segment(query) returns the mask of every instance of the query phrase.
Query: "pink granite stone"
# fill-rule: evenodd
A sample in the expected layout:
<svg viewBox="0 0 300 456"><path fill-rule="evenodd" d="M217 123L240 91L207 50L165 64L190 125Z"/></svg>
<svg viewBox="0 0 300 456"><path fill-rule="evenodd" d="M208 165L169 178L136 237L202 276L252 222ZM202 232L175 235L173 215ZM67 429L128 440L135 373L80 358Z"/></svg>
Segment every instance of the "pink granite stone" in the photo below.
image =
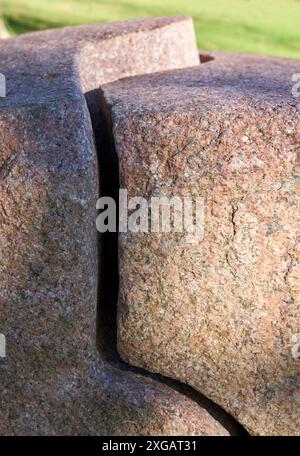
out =
<svg viewBox="0 0 300 456"><path fill-rule="evenodd" d="M153 196L191 196L204 198L204 240L195 244L187 243L185 233L121 233L119 237L120 263L120 295L118 311L118 346L121 357L131 364L187 383L225 409L254 435L300 435L300 370L299 357L295 356L300 329L299 300L299 242L300 236L299 193L300 101L292 96L292 74L299 72L299 61L217 53L212 60L199 67L125 79L102 87L105 100L110 107L114 138L120 165L120 186L128 190L128 197L142 196L148 199Z"/></svg>
<svg viewBox="0 0 300 456"><path fill-rule="evenodd" d="M125 366L115 361L113 366L108 362L106 353L96 351L97 259L96 232L97 163L91 120L83 93L91 92L101 84L125 76L198 64L192 21L188 18L159 18L146 20L69 28L29 34L0 42L1 71L7 78L7 97L0 99L0 330L6 337L8 357L0 359L0 435L60 435L65 434L129 435L228 434L225 428L195 401L156 380L127 371ZM88 100L93 105L93 96Z"/></svg>

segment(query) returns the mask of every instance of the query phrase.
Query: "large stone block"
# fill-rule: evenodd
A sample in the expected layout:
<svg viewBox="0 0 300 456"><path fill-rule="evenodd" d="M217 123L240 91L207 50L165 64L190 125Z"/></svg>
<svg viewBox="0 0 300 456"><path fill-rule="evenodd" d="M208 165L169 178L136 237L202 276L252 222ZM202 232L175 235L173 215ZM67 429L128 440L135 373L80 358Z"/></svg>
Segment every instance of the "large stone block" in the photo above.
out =
<svg viewBox="0 0 300 456"><path fill-rule="evenodd" d="M118 313L118 348L123 359L132 364L185 382L213 400L230 413L253 434L300 435L300 367L296 344L300 326L299 303L299 247L300 225L299 200L300 103L292 95L292 75L300 70L298 61L237 55L216 54L215 59L195 68L125 79L104 87L104 97L110 106L114 137L120 164L121 187L128 189L128 197L141 196L148 199L154 196L190 196L204 198L204 239L196 244L188 243L185 233L120 233L119 239L121 280Z"/></svg>
<svg viewBox="0 0 300 456"><path fill-rule="evenodd" d="M130 372L116 362L115 367L106 362L106 355L96 351L97 261L96 231L97 163L91 121L83 93L90 92L89 102L93 105L92 91L101 84L125 76L198 64L192 21L186 18L160 18L148 20L70 28L30 34L0 42L1 71L7 79L7 97L0 99L0 308L0 332L6 336L7 358L0 358L0 433L5 435L72 434L128 435L133 434L229 434L225 429L194 401L155 380ZM107 150L99 150L99 154L105 154Z"/></svg>

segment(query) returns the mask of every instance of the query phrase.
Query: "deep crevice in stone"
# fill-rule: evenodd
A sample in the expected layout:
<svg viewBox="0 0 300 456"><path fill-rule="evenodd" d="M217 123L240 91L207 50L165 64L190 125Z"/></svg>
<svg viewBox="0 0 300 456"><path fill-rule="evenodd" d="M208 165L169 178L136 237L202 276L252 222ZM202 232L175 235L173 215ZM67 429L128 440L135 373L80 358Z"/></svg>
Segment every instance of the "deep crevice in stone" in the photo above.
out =
<svg viewBox="0 0 300 456"><path fill-rule="evenodd" d="M107 233L98 234L99 279L98 286L97 321L97 347L101 354L102 359L124 371L130 371L149 378L166 385L197 403L201 407L207 410L209 414L213 417L233 436L248 436L248 432L229 414L212 401L191 387L178 381L159 374L154 374L143 369L129 365L120 358L117 348L117 310L119 283L118 262L118 233ZM99 195L110 196L116 201L118 215L119 190L119 172L118 159L114 144L111 116L110 112L101 89L96 89L85 94L91 118L98 160ZM211 58L205 61L213 60Z"/></svg>
<svg viewBox="0 0 300 456"><path fill-rule="evenodd" d="M117 349L117 338L116 340L117 328L116 317L119 285L118 262L118 234L107 232L102 234L98 233L98 292L97 315L97 346L103 359L113 363L120 360ZM97 89L85 94L91 117L92 124L97 155L99 183L98 182L99 193L98 197L101 195L111 197L115 200L118 208L119 190L119 182L118 161L113 141L110 115L105 104L102 99L100 90Z"/></svg>
<svg viewBox="0 0 300 456"><path fill-rule="evenodd" d="M200 53L199 55L199 59L201 64L209 62L215 60L215 57L214 57L208 53Z"/></svg>

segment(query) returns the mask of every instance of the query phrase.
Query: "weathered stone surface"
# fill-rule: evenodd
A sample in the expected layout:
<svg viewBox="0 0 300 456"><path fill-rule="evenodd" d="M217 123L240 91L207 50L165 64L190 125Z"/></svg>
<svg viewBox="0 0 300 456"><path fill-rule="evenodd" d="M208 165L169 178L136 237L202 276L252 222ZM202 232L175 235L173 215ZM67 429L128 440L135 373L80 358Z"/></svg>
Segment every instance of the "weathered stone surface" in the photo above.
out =
<svg viewBox="0 0 300 456"><path fill-rule="evenodd" d="M300 108L299 101L291 96L292 74L299 71L299 62L290 60L228 55L223 54L197 68L126 79L104 86L104 95L110 106L116 147L119 158L121 187L128 189L128 196L201 196L205 202L204 240L198 244L189 244L182 234L121 233L119 238L121 283L118 313L118 348L123 359L132 364L182 381L192 386L228 411L253 434L300 435L300 365L294 354L297 335L300 331L299 300L299 184Z"/></svg>
<svg viewBox="0 0 300 456"><path fill-rule="evenodd" d="M1 68L8 78L12 77L15 81L18 75L23 79L31 77L31 83L39 85L42 80L56 80L59 76L75 78L76 74L84 92L97 88L102 84L122 77L159 71L163 69L181 68L199 64L192 19L184 17L167 17L144 20L134 20L97 25L91 25L50 30L25 34L1 43ZM36 81L32 80L35 74Z"/></svg>
<svg viewBox="0 0 300 456"><path fill-rule="evenodd" d="M191 20L184 18L166 18L95 26L77 27L31 34L1 42L0 47L1 72L7 77L7 97L0 100L0 256L0 332L6 335L8 357L0 360L0 435L73 434L127 435L134 434L229 434L204 409L187 397L156 381L124 371L124 366L111 367L103 354L98 355L95 341L97 290L97 254L95 229L97 186L97 167L92 128L83 93L95 89L100 84L123 76L197 64L198 60Z"/></svg>
<svg viewBox="0 0 300 456"><path fill-rule="evenodd" d="M104 435L156 435L160 436L167 435L176 436L180 435L201 436L226 436L230 433L234 435L239 431L234 423L228 426L227 416L218 416L219 422L200 404L164 384L137 374L114 368L101 369L99 380L102 387L97 384L96 388L87 390L87 396L88 408L85 409L83 417L93 434L99 434L99 428Z"/></svg>

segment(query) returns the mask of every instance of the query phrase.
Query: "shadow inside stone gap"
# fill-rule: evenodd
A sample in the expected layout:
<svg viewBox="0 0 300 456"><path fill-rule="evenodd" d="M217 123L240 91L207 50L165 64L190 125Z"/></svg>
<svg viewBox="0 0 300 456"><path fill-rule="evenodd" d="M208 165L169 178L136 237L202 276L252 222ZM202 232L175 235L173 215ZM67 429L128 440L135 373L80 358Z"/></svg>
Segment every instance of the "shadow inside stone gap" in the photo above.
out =
<svg viewBox="0 0 300 456"><path fill-rule="evenodd" d="M98 295L97 310L97 326L96 330L97 338L97 346L102 358L112 363L119 362L119 357L117 349L117 307L119 284L118 261L118 233L108 232L104 233L98 233ZM119 176L118 160L111 131L111 124L110 115L102 98L100 89L95 89L85 94L86 99L91 116L97 154L99 183L99 196L107 196L113 198L116 203L117 211L117 227L118 225Z"/></svg>
<svg viewBox="0 0 300 456"><path fill-rule="evenodd" d="M208 53L201 52L199 55L200 64L202 64L215 60L215 57L214 57Z"/></svg>

